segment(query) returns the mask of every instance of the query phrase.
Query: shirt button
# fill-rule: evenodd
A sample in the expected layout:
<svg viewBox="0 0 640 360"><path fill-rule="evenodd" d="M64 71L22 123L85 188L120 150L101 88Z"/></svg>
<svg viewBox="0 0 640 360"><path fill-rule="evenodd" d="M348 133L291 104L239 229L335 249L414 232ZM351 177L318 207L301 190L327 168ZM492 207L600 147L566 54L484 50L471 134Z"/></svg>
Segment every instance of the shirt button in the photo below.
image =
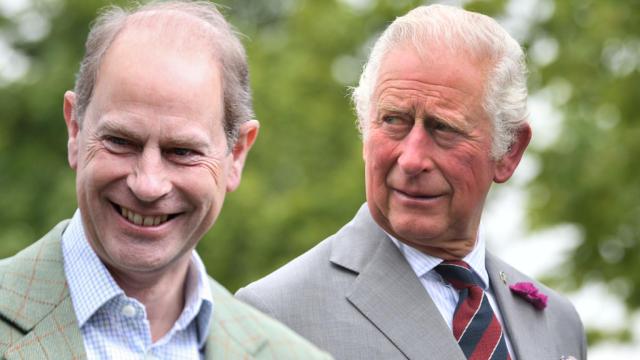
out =
<svg viewBox="0 0 640 360"><path fill-rule="evenodd" d="M137 311L136 310L134 306L130 304L129 304L122 306L121 312L123 316L130 318L135 316Z"/></svg>

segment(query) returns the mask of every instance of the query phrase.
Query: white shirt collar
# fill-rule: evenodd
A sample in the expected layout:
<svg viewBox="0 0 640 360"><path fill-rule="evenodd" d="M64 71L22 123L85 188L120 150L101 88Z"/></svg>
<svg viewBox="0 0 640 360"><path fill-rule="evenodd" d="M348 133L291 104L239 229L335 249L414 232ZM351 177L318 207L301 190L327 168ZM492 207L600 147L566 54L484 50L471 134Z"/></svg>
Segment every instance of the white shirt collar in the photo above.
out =
<svg viewBox="0 0 640 360"><path fill-rule="evenodd" d="M417 277L428 276L439 276L433 269L443 261L443 259L426 254L410 246L403 243L387 233L389 237L398 248L411 266ZM482 232L480 228L479 233L474 249L462 259L469 264L476 274L480 277L484 284L484 289L488 289L489 279L485 264L485 243L484 236L480 236Z"/></svg>

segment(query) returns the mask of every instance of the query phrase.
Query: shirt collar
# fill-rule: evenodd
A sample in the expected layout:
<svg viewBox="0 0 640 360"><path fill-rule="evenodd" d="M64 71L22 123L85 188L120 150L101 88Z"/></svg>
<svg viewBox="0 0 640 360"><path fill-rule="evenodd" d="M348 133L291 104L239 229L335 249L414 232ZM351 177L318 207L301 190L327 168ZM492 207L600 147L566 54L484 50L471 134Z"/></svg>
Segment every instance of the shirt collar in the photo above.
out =
<svg viewBox="0 0 640 360"><path fill-rule="evenodd" d="M188 271L186 287L185 286L186 295L185 308L175 324L180 328L186 328L189 324L195 318L198 334L198 344L201 348L204 346L209 333L210 326L213 316L213 299L205 267L201 259L194 250L192 253L192 260Z"/></svg>
<svg viewBox="0 0 640 360"><path fill-rule="evenodd" d="M436 274L432 270L443 261L443 259L426 254L414 248L403 243L387 233L387 235L399 249L410 265L415 273L419 278L431 274ZM482 232L480 228L475 246L471 252L462 259L469 264L474 271L482 279L485 291L488 288L489 280L485 265L485 243L484 236L481 235Z"/></svg>
<svg viewBox="0 0 640 360"><path fill-rule="evenodd" d="M79 209L77 210L63 234L62 239L62 247L65 272L73 305L80 327L84 325L97 310L110 300L124 293L115 281L99 258L87 242Z"/></svg>
<svg viewBox="0 0 640 360"><path fill-rule="evenodd" d="M91 247L86 238L82 222L81 212L77 209L74 215L62 236L62 245L64 268L72 301L80 328L102 307L112 299L118 296L125 296L124 292L117 284L105 266ZM185 291L186 297L185 306L175 325L177 330L185 329L195 318L198 334L198 346L203 347L208 336L210 325L213 315L213 299L204 265L197 253L193 250L186 281Z"/></svg>

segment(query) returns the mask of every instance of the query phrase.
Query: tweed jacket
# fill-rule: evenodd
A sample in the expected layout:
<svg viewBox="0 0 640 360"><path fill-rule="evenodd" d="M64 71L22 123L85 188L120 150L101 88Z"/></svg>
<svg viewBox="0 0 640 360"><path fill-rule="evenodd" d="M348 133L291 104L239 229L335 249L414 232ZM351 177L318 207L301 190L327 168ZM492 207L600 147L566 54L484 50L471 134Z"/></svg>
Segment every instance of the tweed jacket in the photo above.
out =
<svg viewBox="0 0 640 360"><path fill-rule="evenodd" d="M86 359L83 341L71 300L64 272L61 245L61 235L68 221L63 221L41 239L13 257L0 262L0 359ZM214 302L214 313L205 351L205 359L330 359L329 355L318 350L308 342L281 324L233 298L230 293L211 278L210 284Z"/></svg>
<svg viewBox="0 0 640 360"><path fill-rule="evenodd" d="M465 360L464 355L439 311L400 251L373 220L365 203L350 223L306 253L264 278L236 292L237 297L279 320L338 359L353 360L391 359L440 360ZM485 263L490 281L490 285L500 311L516 359L525 360L586 359L586 344L582 324L574 308L568 301L552 290L526 276L488 252ZM531 282L549 297L547 309L539 310L509 290L510 285L519 282Z"/></svg>

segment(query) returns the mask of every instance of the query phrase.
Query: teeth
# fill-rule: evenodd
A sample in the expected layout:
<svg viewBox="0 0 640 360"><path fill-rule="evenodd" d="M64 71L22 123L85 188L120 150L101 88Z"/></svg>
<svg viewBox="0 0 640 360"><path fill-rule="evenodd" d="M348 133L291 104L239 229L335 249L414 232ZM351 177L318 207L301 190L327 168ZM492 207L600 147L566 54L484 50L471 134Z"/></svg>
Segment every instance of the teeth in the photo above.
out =
<svg viewBox="0 0 640 360"><path fill-rule="evenodd" d="M121 215L126 218L131 222L137 225L147 227L160 225L168 220L168 215L150 216L145 216L136 213L127 208L121 207Z"/></svg>

